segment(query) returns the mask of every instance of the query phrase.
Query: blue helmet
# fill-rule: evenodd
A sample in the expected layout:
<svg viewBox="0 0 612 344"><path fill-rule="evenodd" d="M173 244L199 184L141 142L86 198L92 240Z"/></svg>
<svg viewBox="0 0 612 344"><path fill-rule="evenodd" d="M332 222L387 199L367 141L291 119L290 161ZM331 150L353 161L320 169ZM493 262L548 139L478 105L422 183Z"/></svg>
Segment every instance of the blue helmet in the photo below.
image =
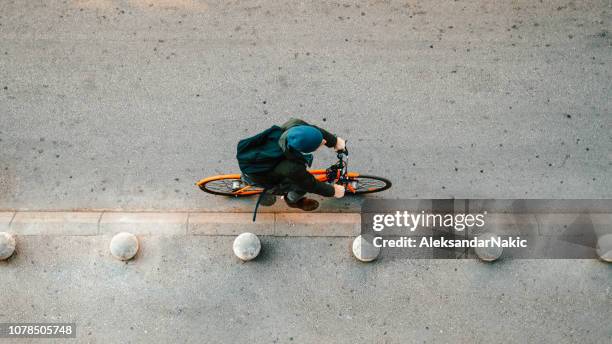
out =
<svg viewBox="0 0 612 344"><path fill-rule="evenodd" d="M305 125L301 125L290 128L287 133L287 145L292 148L302 153L310 153L314 151L321 145L323 138L321 131L314 127Z"/></svg>

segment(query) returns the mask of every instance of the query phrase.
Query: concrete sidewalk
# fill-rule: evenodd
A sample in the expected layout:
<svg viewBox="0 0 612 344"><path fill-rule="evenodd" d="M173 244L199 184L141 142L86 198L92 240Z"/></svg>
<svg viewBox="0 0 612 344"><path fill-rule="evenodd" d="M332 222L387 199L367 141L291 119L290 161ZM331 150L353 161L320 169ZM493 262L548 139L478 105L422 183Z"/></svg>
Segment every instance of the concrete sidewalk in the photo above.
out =
<svg viewBox="0 0 612 344"><path fill-rule="evenodd" d="M262 343L359 342L409 343L436 342L479 342L608 343L612 337L610 297L611 265L590 259L503 259L493 264L484 264L475 259L416 259L383 253L376 262L364 264L350 256L351 239L360 231L360 215L356 213L260 213L254 225L249 213L162 212L54 212L22 211L0 213L0 231L12 232L19 237L17 254L0 263L2 283L0 322L74 322L77 327L77 341L92 343L140 343L163 342L200 343L202 338L211 343L244 342ZM139 236L140 250L133 260L123 262L112 258L108 249L110 235L120 231L128 231ZM262 253L253 262L243 263L232 254L233 235L247 230L261 235ZM490 221L508 230L515 228L532 229L541 234L549 233L558 227L542 227L546 214L535 213L513 218L506 214L492 214ZM611 215L601 213L593 217L609 228ZM570 222L577 215L563 213L557 219ZM59 344L65 340L48 340Z"/></svg>
<svg viewBox="0 0 612 344"><path fill-rule="evenodd" d="M485 264L473 259L450 260L394 259L384 256L376 262L365 264L356 261L349 253L350 238L262 237L262 253L254 262L241 263L231 251L233 236L142 236L142 250L133 261L122 262L112 258L108 250L108 238L101 236L33 236L19 241L19 252L8 261L1 262L0 322L76 322L77 343L430 343L610 343L612 332L609 321L612 317L611 296L612 266L595 260L502 260L493 264ZM67 340L22 340L28 342L63 343Z"/></svg>

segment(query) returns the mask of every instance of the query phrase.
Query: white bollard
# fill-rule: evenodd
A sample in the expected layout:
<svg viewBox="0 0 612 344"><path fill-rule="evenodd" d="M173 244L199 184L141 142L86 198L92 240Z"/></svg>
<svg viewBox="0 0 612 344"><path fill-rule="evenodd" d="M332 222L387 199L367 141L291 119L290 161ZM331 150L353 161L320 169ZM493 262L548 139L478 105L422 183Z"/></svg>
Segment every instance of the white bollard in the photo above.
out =
<svg viewBox="0 0 612 344"><path fill-rule="evenodd" d="M15 251L16 243L14 238L11 234L4 232L0 232L0 260L4 260L9 258L14 252Z"/></svg>
<svg viewBox="0 0 612 344"><path fill-rule="evenodd" d="M115 235L112 239L109 247L112 255L116 258L120 260L125 261L133 258L137 253L139 249L139 244L138 240L136 236L130 233L122 232Z"/></svg>
<svg viewBox="0 0 612 344"><path fill-rule="evenodd" d="M255 234L246 232L241 234L237 236L233 243L233 250L235 255L240 259L244 261L248 261L256 258L260 252L261 248L261 243L259 239Z"/></svg>
<svg viewBox="0 0 612 344"><path fill-rule="evenodd" d="M360 235L354 239L352 246L352 251L355 258L363 262L370 262L374 260L379 256L380 252L380 248L373 245L372 240L374 238L365 238L361 235Z"/></svg>
<svg viewBox="0 0 612 344"><path fill-rule="evenodd" d="M598 238L596 250L598 256L601 260L605 262L612 263L612 234L607 234Z"/></svg>
<svg viewBox="0 0 612 344"><path fill-rule="evenodd" d="M477 256L483 261L488 262L492 262L500 258L503 252L503 248L498 246L494 246L492 247L475 247L474 250ZM492 238L498 236L490 233L484 233L478 236L479 239L484 239L484 240Z"/></svg>

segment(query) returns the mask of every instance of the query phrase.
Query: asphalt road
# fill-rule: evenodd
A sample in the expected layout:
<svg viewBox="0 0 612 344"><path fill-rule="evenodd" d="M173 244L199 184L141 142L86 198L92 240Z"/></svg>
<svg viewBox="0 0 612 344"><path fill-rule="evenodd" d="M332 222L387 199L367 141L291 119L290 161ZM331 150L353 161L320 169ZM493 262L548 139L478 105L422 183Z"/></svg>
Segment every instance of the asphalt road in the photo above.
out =
<svg viewBox="0 0 612 344"><path fill-rule="evenodd" d="M234 158L236 141L294 116L310 121L348 139L354 170L389 177L395 186L379 198L612 198L611 25L610 1L426 1L303 2L152 0L70 0L66 1L0 1L0 209L168 209L249 210L253 203L203 195L192 183L205 176L238 171ZM242 264L231 254L231 237L142 237L142 253L126 265L109 257L105 236L18 236L18 253L7 262L0 262L0 322L76 321L79 341L97 343L203 342L381 342L387 343L498 342L610 343L612 337L611 266L595 260L503 260L492 265L473 260L382 259L374 264L357 263L349 254L349 238L263 238L264 252L256 261ZM322 211L356 209L358 200L326 200ZM323 168L335 159L330 151L316 157L316 165Z"/></svg>
<svg viewBox="0 0 612 344"><path fill-rule="evenodd" d="M7 262L1 262L0 322L76 322L79 343L239 343L440 343L609 343L612 338L611 267L596 260L503 260L490 265L475 260L433 260L385 259L365 265L349 255L350 238L282 238L262 237L263 251L255 261L241 263L231 252L232 237L156 236L142 237L140 254L127 264L111 258L108 249L109 238L98 236L31 236L19 238L19 253Z"/></svg>
<svg viewBox="0 0 612 344"><path fill-rule="evenodd" d="M238 171L234 158L236 141L295 115L322 126L349 140L354 170L385 176L394 181L394 188L381 196L399 198L610 198L612 194L611 163L612 151L610 1L495 1L416 1L310 2L140 1L85 0L81 1L0 1L0 209L249 209L253 204L206 196L192 184L204 176ZM330 151L316 157L316 166L324 167L334 161ZM354 206L351 201L326 203L322 209L333 210Z"/></svg>

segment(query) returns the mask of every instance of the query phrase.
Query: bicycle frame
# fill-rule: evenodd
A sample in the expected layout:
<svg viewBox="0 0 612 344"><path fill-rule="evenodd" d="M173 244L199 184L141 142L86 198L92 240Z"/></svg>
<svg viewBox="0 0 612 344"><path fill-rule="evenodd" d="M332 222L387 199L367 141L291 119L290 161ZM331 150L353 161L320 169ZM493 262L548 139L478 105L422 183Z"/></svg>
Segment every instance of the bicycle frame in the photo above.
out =
<svg viewBox="0 0 612 344"><path fill-rule="evenodd" d="M348 172L348 164L343 157L348 155L348 151L345 151L337 153L338 161L327 169L308 170L319 182L329 182L338 183L346 186L347 190L354 193L356 191L350 183L351 179L358 177L360 173L354 172ZM244 196L260 194L263 190L252 190L258 185L251 185L249 184L234 192L234 196ZM212 180L223 179L241 179L241 174L229 174L227 175L219 175L210 177L203 179L195 184L199 187Z"/></svg>

